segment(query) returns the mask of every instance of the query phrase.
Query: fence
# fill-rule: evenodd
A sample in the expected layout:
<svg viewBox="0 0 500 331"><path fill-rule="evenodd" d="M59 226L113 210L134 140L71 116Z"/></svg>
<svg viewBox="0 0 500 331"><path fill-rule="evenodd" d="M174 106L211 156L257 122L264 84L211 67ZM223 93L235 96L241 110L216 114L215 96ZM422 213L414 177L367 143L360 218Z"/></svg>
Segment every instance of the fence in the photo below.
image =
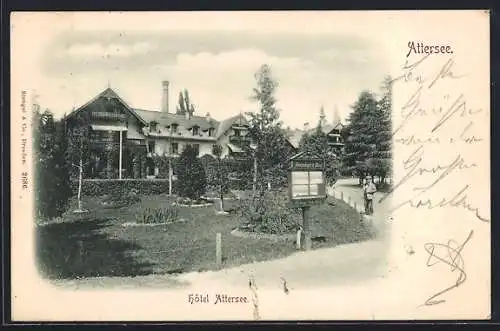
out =
<svg viewBox="0 0 500 331"><path fill-rule="evenodd" d="M356 210L358 213L363 214L365 211L364 206L356 201L350 196L346 194L345 195L343 191L340 191L340 193L336 193L334 190L331 195L332 197L340 200L344 202Z"/></svg>
<svg viewBox="0 0 500 331"><path fill-rule="evenodd" d="M340 200L344 202L350 206L354 209L360 214L360 219L366 224L364 225L369 225L372 229L372 231L376 229L373 228L374 225L372 217L366 215L365 212L365 207L362 203L358 202L350 196L346 194L342 191L339 192L341 193L336 193L334 189L331 194L332 197ZM335 238L335 234L333 233L332 235L334 239ZM376 235L376 232L372 233Z"/></svg>

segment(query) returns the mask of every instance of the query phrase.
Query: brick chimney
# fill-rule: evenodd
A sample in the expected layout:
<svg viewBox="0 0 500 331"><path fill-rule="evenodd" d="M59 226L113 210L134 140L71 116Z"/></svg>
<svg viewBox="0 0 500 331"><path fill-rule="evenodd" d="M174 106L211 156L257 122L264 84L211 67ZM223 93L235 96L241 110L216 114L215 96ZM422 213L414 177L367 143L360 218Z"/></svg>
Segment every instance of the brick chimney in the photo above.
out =
<svg viewBox="0 0 500 331"><path fill-rule="evenodd" d="M162 113L166 114L169 113L169 81L162 81L162 85L163 89L162 98L161 109Z"/></svg>

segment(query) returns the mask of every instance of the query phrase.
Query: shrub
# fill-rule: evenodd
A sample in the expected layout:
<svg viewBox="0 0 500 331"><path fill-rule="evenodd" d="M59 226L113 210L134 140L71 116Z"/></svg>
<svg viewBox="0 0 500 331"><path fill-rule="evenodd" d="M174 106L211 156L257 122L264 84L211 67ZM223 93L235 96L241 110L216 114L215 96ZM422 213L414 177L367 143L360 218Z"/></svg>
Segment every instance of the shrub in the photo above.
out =
<svg viewBox="0 0 500 331"><path fill-rule="evenodd" d="M201 162L197 156L197 152L193 147L188 145L182 153L177 163L178 191L180 196L198 200L206 191L207 181L205 171Z"/></svg>
<svg viewBox="0 0 500 331"><path fill-rule="evenodd" d="M168 193L168 179L126 179L122 180L114 179L85 179L82 184L82 195L95 196L111 195L115 196L126 195L132 190L136 190L138 195L153 195L165 193ZM78 188L78 181L74 181L71 183L73 192L76 192ZM176 193L176 182L173 182L173 192Z"/></svg>
<svg viewBox="0 0 500 331"><path fill-rule="evenodd" d="M155 178L161 178L168 179L169 173L169 162L171 162L172 169L175 174L177 158L168 156L169 155L158 156L160 155L154 155L153 158L153 162L154 166L158 168L158 174Z"/></svg>
<svg viewBox="0 0 500 331"><path fill-rule="evenodd" d="M106 198L102 201L108 204L110 204L114 206L129 206L134 204L140 201L141 199L138 193L138 189L133 188L129 191L124 193L119 190L113 190L112 189L111 194L106 195Z"/></svg>
<svg viewBox="0 0 500 331"><path fill-rule="evenodd" d="M276 191L265 191L262 195L255 198L246 199L242 200L239 209L239 213L242 218L254 231L273 234L277 234L288 233L296 230L301 220L300 215L297 210L289 207L287 203L286 195L282 192Z"/></svg>
<svg viewBox="0 0 500 331"><path fill-rule="evenodd" d="M195 199L179 197L179 198L176 199L175 203L182 205L189 205L187 206L196 205L204 205L212 202L204 198Z"/></svg>
<svg viewBox="0 0 500 331"><path fill-rule="evenodd" d="M65 151L67 143L64 128L64 123L61 121L55 121L51 112L47 111L41 114L37 110L34 115L33 122L34 126L33 131L34 173L34 191L36 215L41 218L49 218L60 216L66 208L71 194L69 169L65 159Z"/></svg>
<svg viewBox="0 0 500 331"><path fill-rule="evenodd" d="M135 214L135 219L136 223L145 224L149 224L168 223L176 221L178 218L178 211L177 207L173 206L167 206L169 207L155 209L149 208L142 210L142 212L136 215Z"/></svg>
<svg viewBox="0 0 500 331"><path fill-rule="evenodd" d="M204 168L205 173L207 182L207 186L206 188L208 192L218 191L218 186L217 165L217 161L213 156L206 154L200 158L200 160Z"/></svg>

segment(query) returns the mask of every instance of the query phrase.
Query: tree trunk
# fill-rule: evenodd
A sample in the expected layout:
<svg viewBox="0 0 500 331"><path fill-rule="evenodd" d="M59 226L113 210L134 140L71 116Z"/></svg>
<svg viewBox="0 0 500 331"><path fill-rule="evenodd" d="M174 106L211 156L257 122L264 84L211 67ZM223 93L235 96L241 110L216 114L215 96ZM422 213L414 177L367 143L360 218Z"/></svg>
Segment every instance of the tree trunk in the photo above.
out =
<svg viewBox="0 0 500 331"><path fill-rule="evenodd" d="M78 194L78 198L77 196L78 202L78 210L80 211L82 210L81 197L82 186L83 178L83 162L82 158L80 158L79 167L79 177Z"/></svg>
<svg viewBox="0 0 500 331"><path fill-rule="evenodd" d="M223 196L223 179L221 171L222 171L221 166L221 161L219 157L218 162L219 183L220 195L220 211L222 212L224 211Z"/></svg>
<svg viewBox="0 0 500 331"><path fill-rule="evenodd" d="M172 179L173 175L172 162L170 157L169 156L168 165L169 169L168 170L169 188L169 195L172 195Z"/></svg>

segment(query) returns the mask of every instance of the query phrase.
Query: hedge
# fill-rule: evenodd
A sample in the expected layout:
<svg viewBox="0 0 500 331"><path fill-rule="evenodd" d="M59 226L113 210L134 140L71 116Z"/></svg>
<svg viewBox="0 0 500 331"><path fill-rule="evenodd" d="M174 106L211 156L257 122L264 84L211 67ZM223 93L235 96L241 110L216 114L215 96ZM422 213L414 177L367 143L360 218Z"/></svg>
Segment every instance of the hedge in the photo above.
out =
<svg viewBox="0 0 500 331"><path fill-rule="evenodd" d="M169 187L168 183L168 179L124 179L120 180L116 179L87 179L83 181L82 190L82 194L90 196L100 196L108 194L124 194L129 192L133 189L137 190L138 193L142 195L152 195L166 193L168 194ZM77 195L78 187L78 181L72 181L71 186L73 194ZM174 181L172 188L174 195L176 191L176 184Z"/></svg>

